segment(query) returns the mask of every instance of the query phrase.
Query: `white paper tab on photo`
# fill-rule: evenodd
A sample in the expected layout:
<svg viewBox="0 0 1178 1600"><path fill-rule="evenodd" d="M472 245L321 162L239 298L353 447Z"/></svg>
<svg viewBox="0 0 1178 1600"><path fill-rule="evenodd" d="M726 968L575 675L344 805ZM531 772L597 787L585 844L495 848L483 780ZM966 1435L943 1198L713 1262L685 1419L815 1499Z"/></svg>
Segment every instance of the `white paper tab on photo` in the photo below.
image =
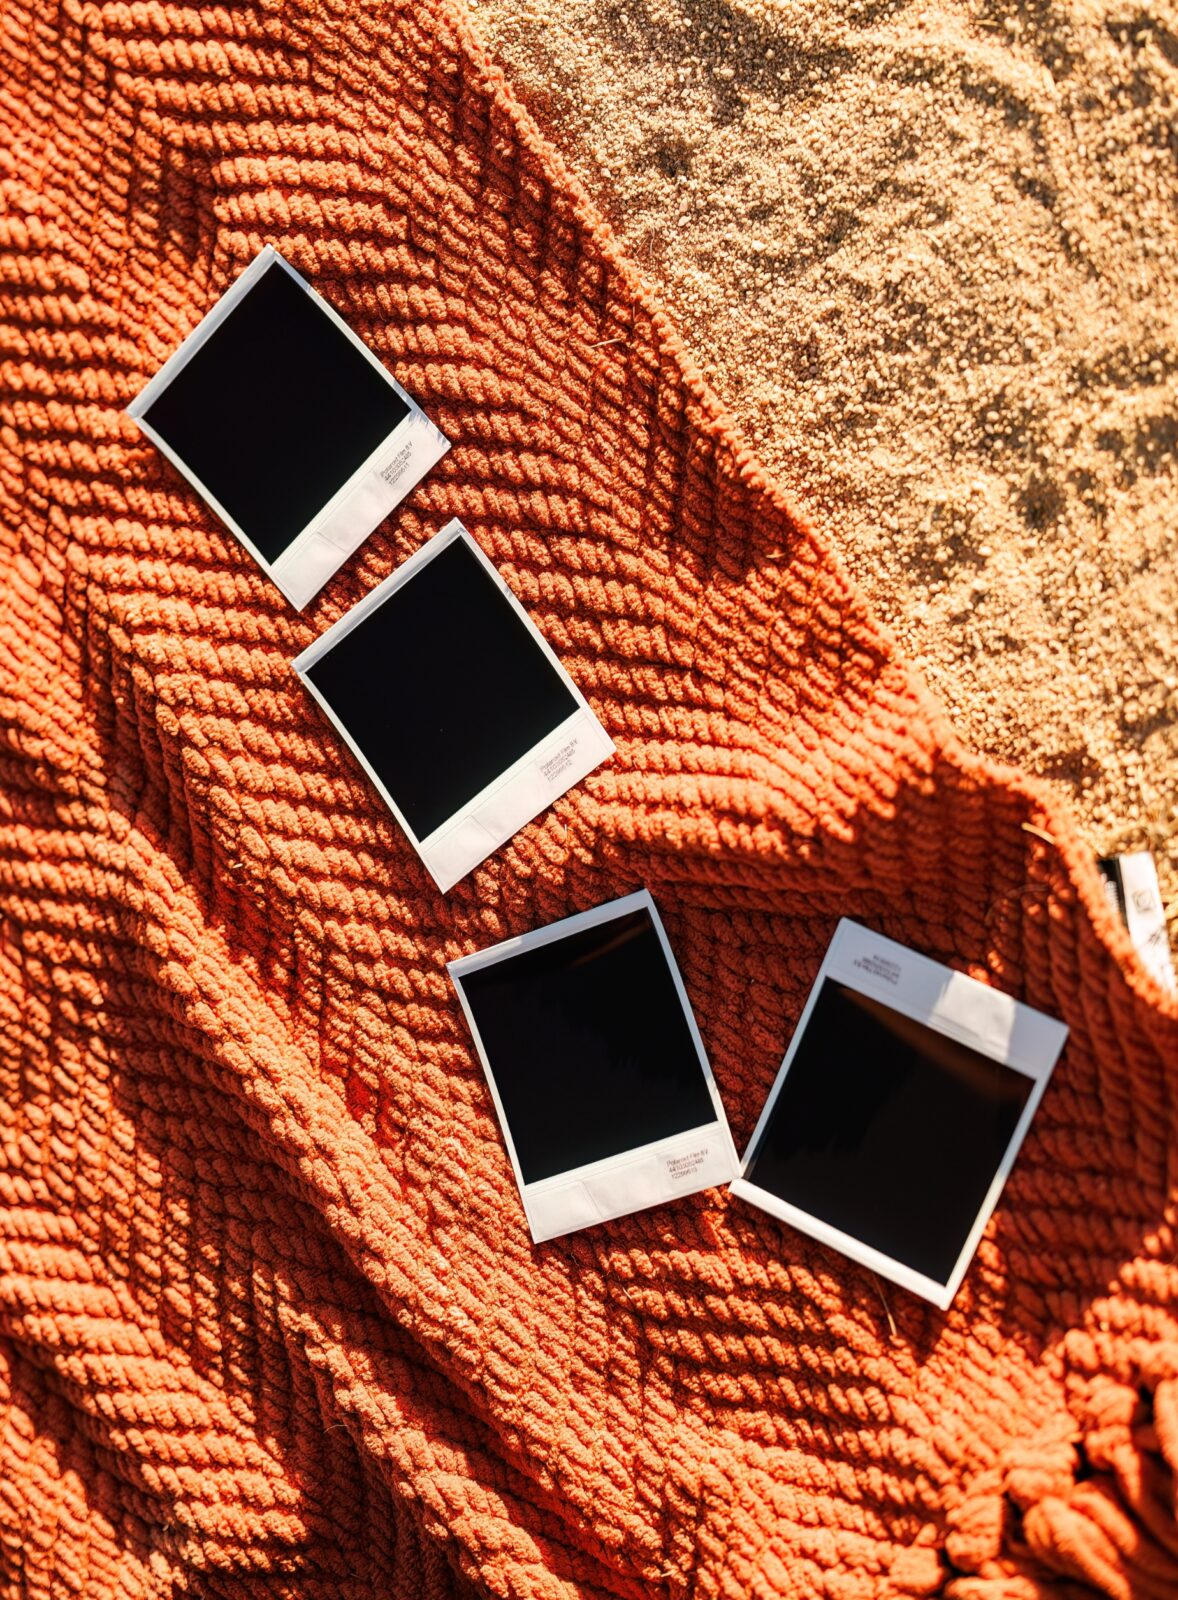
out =
<svg viewBox="0 0 1178 1600"><path fill-rule="evenodd" d="M729 1182L738 1170L737 1156L720 1097L675 959L652 896L643 890L450 963L448 967L483 1066L533 1240L538 1243ZM627 1033L638 1032L638 1007L622 979L612 991L608 984L576 1008L570 1022L580 1045L588 1037L602 1056L600 1075L590 1069L584 1082L569 1084L570 1064L551 1043L551 1033L561 1031L559 998L542 989L537 1004L541 1025L552 1032L530 1031L526 1005L527 977L516 991L522 1002L506 1021L511 1044L504 1050L502 1018L499 1039L489 1044L487 1003L473 991L479 975L548 947L550 952L570 946L568 971L583 973L597 955L615 963L629 952L656 981L640 999L647 1036L661 1030L676 1061L662 1063L666 1077L653 1106L647 1097L639 1124L633 1098L657 1076L657 1065ZM564 1146L608 1143L609 1153L556 1172L550 1150L557 1139ZM566 1128L569 1097L588 1096L595 1127ZM506 1105L514 1091L534 1120L529 1130L514 1126ZM511 1086L516 1052L528 1060L523 1083ZM656 1136L627 1148L636 1125L649 1134L661 1123ZM547 1119L552 1133L547 1141L539 1130ZM602 1090L602 1083L614 1083L618 1093ZM590 929L601 932L601 940L589 940ZM623 1046L611 1055L611 1037ZM538 1168L545 1176L528 1178Z"/></svg>
<svg viewBox="0 0 1178 1600"><path fill-rule="evenodd" d="M848 919L842 919L828 948L787 1051L748 1146L733 1193L945 1310L963 1279L1011 1169L1068 1033L1065 1024ZM991 1166L989 1145L980 1159L983 1191L966 1200L954 1193L954 1152L932 1135L924 1150L938 1174L925 1195L921 1154L895 1162L885 1186L897 1195L900 1216L943 1219L936 1206L953 1194L966 1218L958 1234L955 1223L937 1245L946 1269L936 1277L907 1262L864 1241L849 1223L845 1228L766 1185L773 1180L785 1191L829 1192L833 1163L855 1146L848 1127L879 1115L879 1105L860 1103L839 1092L852 1069L868 1103L888 1062L851 1059L852 1044L844 1037L820 1061L809 1056L808 1030L827 985L860 996L883 1030L895 1029L894 1060L920 1049L922 1037L939 1035L963 1048L945 1070L965 1081L972 1071L981 1096L995 1091L984 1085L988 1061L1027 1080L1020 1090L1016 1079L1005 1087L1009 1136L995 1139ZM826 1095L837 1108L820 1127L778 1123L783 1094L800 1057L811 1075L828 1074ZM888 1109L898 1117L907 1106L908 1125L890 1124L896 1139L909 1137L921 1110L908 1085ZM874 1218L870 1198L858 1212L859 1225L869 1234L894 1197L878 1191ZM787 1152L805 1146L802 1156L787 1154L764 1162L765 1151L778 1139ZM852 1185L847 1180L828 1212L840 1210ZM790 1163L798 1160L796 1190Z"/></svg>
<svg viewBox="0 0 1178 1600"><path fill-rule="evenodd" d="M441 891L445 892L614 753L615 745L531 618L469 532L455 518L294 660L295 670L348 745L409 838ZM349 723L349 708L315 681L315 669L361 625L378 616L382 608L456 543L461 543L490 580L487 604L506 610L528 631L534 656L533 676L561 686L562 708L557 719L545 726L534 741L423 833L415 827L404 791L398 796L397 783L363 742ZM373 681L369 692L387 704L390 726L395 728L397 697L415 697L415 704L427 704L433 692L428 660L422 660L416 681ZM462 618L445 610L443 606L432 619L417 617L435 635L437 650L456 654L464 644ZM463 688L463 700L477 711L485 690L478 664L473 662ZM443 759L460 767L464 755L459 738L447 741ZM513 707L497 702L486 711L510 723ZM419 792L430 789L429 771L417 773L412 786ZM450 707L437 704L437 725L444 729ZM485 662L485 675L493 674L494 662ZM450 773L445 784L461 782Z"/></svg>
<svg viewBox="0 0 1178 1600"><path fill-rule="evenodd" d="M345 321L272 246L264 247L127 408L127 414L187 480L297 609L303 609L353 552L450 449L449 441ZM172 440L159 431L147 415L270 270L280 271L307 296L307 302L347 343L338 347L341 363L360 361L397 397L399 419L370 450L354 451L328 490L301 511L299 524L284 530L281 552L269 558ZM289 469L289 458L280 449L269 453L275 459L246 458L260 476ZM296 385L274 398L276 406L298 408L302 399ZM245 455L252 444L246 427L231 447Z"/></svg>

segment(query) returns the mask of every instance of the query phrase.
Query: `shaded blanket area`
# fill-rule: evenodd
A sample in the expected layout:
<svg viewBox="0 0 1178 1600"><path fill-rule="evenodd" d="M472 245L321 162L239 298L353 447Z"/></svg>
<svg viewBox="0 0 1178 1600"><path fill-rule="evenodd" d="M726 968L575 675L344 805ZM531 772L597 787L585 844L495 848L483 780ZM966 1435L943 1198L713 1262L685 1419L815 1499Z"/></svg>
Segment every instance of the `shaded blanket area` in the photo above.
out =
<svg viewBox="0 0 1178 1600"><path fill-rule="evenodd" d="M803 527L745 446L558 159L540 140L449 0L193 6L67 1L0 15L0 915L0 1592L9 1596L638 1597L1172 1595L1178 1582L1178 1273L1175 1232L1178 1012L1140 973L1071 824L1028 779L969 755L842 574L825 534ZM838 916L851 915L1065 1019L1072 1036L964 1287L946 1316L719 1192L533 1248L445 960L646 884L662 910L740 1147L748 1136ZM618 743L618 756L444 898L289 669L293 656L454 514L498 563ZM300 617L121 414L123 406L265 241L285 252L389 364L455 443L452 453Z"/></svg>

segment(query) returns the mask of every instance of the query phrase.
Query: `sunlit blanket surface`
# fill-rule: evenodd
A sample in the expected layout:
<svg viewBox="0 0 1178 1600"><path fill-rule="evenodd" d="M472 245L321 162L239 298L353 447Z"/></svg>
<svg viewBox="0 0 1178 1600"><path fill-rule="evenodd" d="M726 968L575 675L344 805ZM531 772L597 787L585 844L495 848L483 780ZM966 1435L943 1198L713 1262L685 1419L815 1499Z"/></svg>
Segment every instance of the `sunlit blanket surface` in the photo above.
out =
<svg viewBox="0 0 1178 1600"><path fill-rule="evenodd" d="M0 1591L5 1596L639 1597L1165 1595L1178 1593L1177 1013L1140 974L1073 826L1029 780L968 754L837 566L832 531L805 528L735 432L635 273L448 1L199 5L10 1L0 12L0 724ZM447 959L646 884L662 909L740 1146L753 1124L837 917L849 914L1065 1019L1070 1042L954 1310L945 1316L718 1191L533 1248L480 1071L443 967ZM618 743L618 756L444 898L289 668L296 653L453 514L463 519L524 601ZM122 414L128 400L266 240L282 249L402 378L455 443L451 455L300 617Z"/></svg>

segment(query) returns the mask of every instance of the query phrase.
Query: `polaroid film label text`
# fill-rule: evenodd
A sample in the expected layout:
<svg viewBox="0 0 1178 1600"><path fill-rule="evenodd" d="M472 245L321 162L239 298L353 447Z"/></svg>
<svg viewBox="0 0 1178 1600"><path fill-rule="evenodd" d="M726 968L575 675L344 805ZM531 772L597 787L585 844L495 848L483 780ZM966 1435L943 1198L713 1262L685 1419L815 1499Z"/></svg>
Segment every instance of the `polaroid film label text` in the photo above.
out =
<svg viewBox="0 0 1178 1600"><path fill-rule="evenodd" d="M901 981L902 971L900 963L878 954L867 954L856 957L853 962L855 968L894 987Z"/></svg>
<svg viewBox="0 0 1178 1600"><path fill-rule="evenodd" d="M539 770L545 781L551 783L571 766L579 741L575 739L563 745L551 755L539 763Z"/></svg>
<svg viewBox="0 0 1178 1600"><path fill-rule="evenodd" d="M706 1146L665 1157L665 1165L669 1177L674 1183L693 1178L701 1169L709 1153L709 1148Z"/></svg>
<svg viewBox="0 0 1178 1600"><path fill-rule="evenodd" d="M412 441L400 448L386 465L380 469L380 477L392 488L397 488L400 480L408 467L414 453L414 445Z"/></svg>

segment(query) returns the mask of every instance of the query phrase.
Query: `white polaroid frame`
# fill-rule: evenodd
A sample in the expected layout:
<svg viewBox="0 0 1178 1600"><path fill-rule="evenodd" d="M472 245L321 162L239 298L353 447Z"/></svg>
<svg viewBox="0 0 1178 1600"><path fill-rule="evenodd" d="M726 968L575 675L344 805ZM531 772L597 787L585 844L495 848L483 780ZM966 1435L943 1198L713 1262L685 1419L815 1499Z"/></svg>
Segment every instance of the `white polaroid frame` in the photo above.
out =
<svg viewBox="0 0 1178 1600"><path fill-rule="evenodd" d="M1063 1023L844 917L839 925L823 960L800 1019L746 1151L732 1193L947 1311L971 1262L981 1236L994 1209L1069 1031ZM824 980L830 978L1032 1079L1032 1090L946 1284L921 1274L753 1183L746 1175L805 1032Z"/></svg>
<svg viewBox="0 0 1178 1600"><path fill-rule="evenodd" d="M141 430L186 479L297 609L304 608L351 554L450 449L450 442L331 305L269 244L251 262L125 410ZM361 464L273 562L268 561L198 476L146 420L145 414L271 265L277 265L293 279L409 408L409 413Z"/></svg>
<svg viewBox="0 0 1178 1600"><path fill-rule="evenodd" d="M738 1159L721 1100L681 977L653 898L645 889L447 964L485 1073L533 1241L537 1244L731 1181L738 1170ZM648 911L681 1004L715 1114L712 1122L531 1183L524 1181L509 1125L480 1033L463 988L463 977L476 970L637 911Z"/></svg>
<svg viewBox="0 0 1178 1600"><path fill-rule="evenodd" d="M341 735L414 846L441 891L446 892L533 819L615 752L614 743L514 593L465 527L455 518L351 609L293 662L294 669ZM574 698L577 708L550 733L528 750L427 836L418 837L363 752L309 675L309 669L360 623L456 540L464 541L527 628L536 645Z"/></svg>

